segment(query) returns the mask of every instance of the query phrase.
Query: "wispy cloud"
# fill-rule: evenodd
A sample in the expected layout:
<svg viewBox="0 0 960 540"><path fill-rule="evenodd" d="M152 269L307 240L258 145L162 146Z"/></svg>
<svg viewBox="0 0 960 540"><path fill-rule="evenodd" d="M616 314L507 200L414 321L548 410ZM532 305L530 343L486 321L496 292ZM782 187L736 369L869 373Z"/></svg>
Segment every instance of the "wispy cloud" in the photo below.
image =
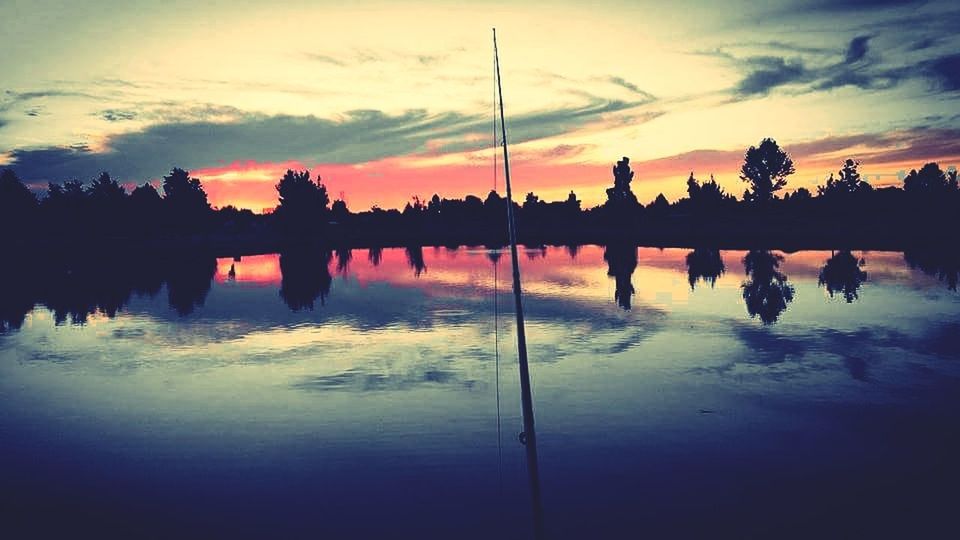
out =
<svg viewBox="0 0 960 540"><path fill-rule="evenodd" d="M794 4L796 9L809 10L818 10L832 13L884 9L894 9L908 7L914 7L928 3L928 0L802 0Z"/></svg>
<svg viewBox="0 0 960 540"><path fill-rule="evenodd" d="M896 65L885 63L880 56L871 49L872 36L860 35L851 39L841 56L834 54L834 60L825 63L819 58L806 59L799 56L788 57L769 55L738 57L721 49L706 53L729 61L746 73L731 90L734 99L739 100L764 96L777 89L790 88L793 93L806 93L814 91L823 91L849 86L867 90L878 90L889 89L909 80L919 80L926 81L931 92L955 92L960 90L960 54L932 57L922 60Z"/></svg>
<svg viewBox="0 0 960 540"><path fill-rule="evenodd" d="M309 60L321 63L334 65L335 66L342 67L346 66L346 62L344 60L336 58L332 56L324 54L308 53L304 53L304 57Z"/></svg>
<svg viewBox="0 0 960 540"><path fill-rule="evenodd" d="M131 121L137 118L137 112L132 110L112 109L107 109L96 114L100 117L109 122Z"/></svg>
<svg viewBox="0 0 960 540"><path fill-rule="evenodd" d="M635 84L619 76L611 76L606 80L610 83L627 89L634 93L639 95L650 101L652 101L656 98L651 94L643 90Z"/></svg>
<svg viewBox="0 0 960 540"><path fill-rule="evenodd" d="M20 105L36 100L48 98L71 97L77 97L101 101L103 99L90 93L69 90L53 89L44 89L19 92L11 90L6 90L0 100L0 112L7 112Z"/></svg>
<svg viewBox="0 0 960 540"><path fill-rule="evenodd" d="M418 154L462 152L488 147L489 120L486 116L453 112L433 113L420 109L393 114L373 109L347 111L333 118L245 113L233 108L207 105L179 106L170 109L180 115L179 120L148 125L139 130L109 136L102 146L105 150L97 151L85 146L77 148L52 147L15 149L9 155L23 178L42 181L90 177L104 169L126 180L156 177L175 165L192 168L245 160L272 162L296 160L306 163L360 163L392 157ZM586 104L530 112L514 116L508 126L511 141L516 144L556 136L605 119L610 114L626 111L647 103L644 99L634 101L610 100L594 96ZM101 117L111 121L142 119L142 113L136 110L116 109L101 112Z"/></svg>

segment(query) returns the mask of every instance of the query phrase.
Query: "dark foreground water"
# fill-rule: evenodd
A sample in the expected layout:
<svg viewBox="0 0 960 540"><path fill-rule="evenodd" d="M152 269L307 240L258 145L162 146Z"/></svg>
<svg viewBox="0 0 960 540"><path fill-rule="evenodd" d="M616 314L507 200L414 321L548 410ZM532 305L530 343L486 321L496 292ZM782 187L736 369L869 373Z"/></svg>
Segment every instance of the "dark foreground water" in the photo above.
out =
<svg viewBox="0 0 960 540"><path fill-rule="evenodd" d="M507 253L499 259L499 310L494 308L494 254L484 249L426 249L256 256L195 262L117 290L76 280L17 309L6 304L0 342L0 524L4 537L138 537L527 538L531 536L530 501L520 429L519 396ZM960 304L956 267L940 263L935 255L868 252L747 252L589 247L530 249L522 256L545 520L551 538L642 537L957 537L960 526ZM500 369L496 370L497 310L499 314ZM502 407L498 446L497 389Z"/></svg>

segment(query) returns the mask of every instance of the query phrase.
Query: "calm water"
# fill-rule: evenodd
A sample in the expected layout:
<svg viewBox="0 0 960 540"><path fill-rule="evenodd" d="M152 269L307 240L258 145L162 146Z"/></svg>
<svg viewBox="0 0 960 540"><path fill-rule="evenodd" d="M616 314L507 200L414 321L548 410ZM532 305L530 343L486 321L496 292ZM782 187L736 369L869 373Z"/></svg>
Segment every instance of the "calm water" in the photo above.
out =
<svg viewBox="0 0 960 540"><path fill-rule="evenodd" d="M0 335L0 527L31 531L142 535L528 538L532 527L523 448L519 443L519 392L509 284L509 257L480 249L426 249L322 254L267 255L202 261L174 276L112 292L80 284L8 318ZM583 246L526 250L522 260L545 517L550 537L669 536L862 536L955 537L960 475L960 304L955 269L921 257L885 252L752 252ZM499 310L495 305L494 266L499 268ZM498 446L497 389L502 413Z"/></svg>

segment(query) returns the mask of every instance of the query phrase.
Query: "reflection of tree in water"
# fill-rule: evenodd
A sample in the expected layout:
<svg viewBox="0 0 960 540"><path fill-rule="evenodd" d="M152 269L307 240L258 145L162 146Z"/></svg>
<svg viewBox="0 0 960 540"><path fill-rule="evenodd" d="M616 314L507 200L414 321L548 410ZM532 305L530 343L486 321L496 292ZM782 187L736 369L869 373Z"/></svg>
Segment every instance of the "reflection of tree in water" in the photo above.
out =
<svg viewBox="0 0 960 540"><path fill-rule="evenodd" d="M565 248L569 256L573 260L575 260L580 250L580 246L576 244L567 244Z"/></svg>
<svg viewBox="0 0 960 540"><path fill-rule="evenodd" d="M544 244L539 246L533 247L525 246L524 250L526 255L528 259L532 261L541 258L546 258L547 248Z"/></svg>
<svg viewBox="0 0 960 540"><path fill-rule="evenodd" d="M318 297L323 306L331 288L332 277L329 271L329 264L332 257L328 250L300 249L281 253L280 257L281 285L279 295L291 310L298 311L306 309L313 310Z"/></svg>
<svg viewBox="0 0 960 540"><path fill-rule="evenodd" d="M946 250L925 249L921 250L909 250L904 252L904 259L911 268L919 269L928 275L933 276L944 282L950 291L956 291L960 277L960 250Z"/></svg>
<svg viewBox="0 0 960 540"><path fill-rule="evenodd" d="M794 287L788 283L787 276L777 270L783 259L783 255L778 255L765 250L752 250L744 257L743 262L746 273L749 279L742 284L743 294L747 309L751 317L759 316L764 325L776 322L781 313L787 309L787 305L794 299Z"/></svg>
<svg viewBox="0 0 960 540"><path fill-rule="evenodd" d="M409 266L413 269L416 277L419 277L427 268L424 260L422 246L407 246L405 250Z"/></svg>
<svg viewBox="0 0 960 540"><path fill-rule="evenodd" d="M368 259L371 264L375 267L379 266L382 260L382 247L370 247L368 253Z"/></svg>
<svg viewBox="0 0 960 540"><path fill-rule="evenodd" d="M832 298L836 294L841 294L848 304L858 299L858 291L868 275L861 268L866 262L862 259L857 259L849 250L842 250L835 253L826 262L820 271L818 281L820 285L825 287Z"/></svg>
<svg viewBox="0 0 960 540"><path fill-rule="evenodd" d="M688 281L692 290L695 289L696 283L700 280L714 287L718 278L725 273L725 266L721 257L719 250L715 249L697 248L686 255L686 262L688 269Z"/></svg>
<svg viewBox="0 0 960 540"><path fill-rule="evenodd" d="M111 252L38 254L13 268L0 270L0 331L19 328L28 314L38 302L51 311L55 324L86 324L92 315L101 314L113 319L127 307L133 295L154 297L167 282L169 305L181 315L189 314L197 306L203 305L216 269L216 260L211 256L165 252L161 253L132 251L116 253Z"/></svg>
<svg viewBox="0 0 960 540"><path fill-rule="evenodd" d="M29 272L25 272L20 265L12 264L2 264L0 268L0 334L21 328L26 316L34 307L36 300L35 286Z"/></svg>
<svg viewBox="0 0 960 540"><path fill-rule="evenodd" d="M210 289L212 279L216 271L216 259L212 256L192 255L179 258L171 262L168 266L166 273L168 300L171 307L181 316L189 315L197 307L203 306Z"/></svg>
<svg viewBox="0 0 960 540"><path fill-rule="evenodd" d="M608 276L615 277L615 291L614 296L619 306L625 310L631 310L631 300L635 290L632 284L632 277L637 265L637 246L630 244L612 244L605 247L604 259L608 264Z"/></svg>
<svg viewBox="0 0 960 540"><path fill-rule="evenodd" d="M93 255L46 263L28 281L32 282L31 288L36 291L37 299L53 312L55 323L59 325L69 321L75 324L85 324L91 314L100 313L112 319L129 303L132 294L153 296L159 291L163 283L164 270L156 265L150 257L133 254L118 255Z"/></svg>
<svg viewBox="0 0 960 540"><path fill-rule="evenodd" d="M341 275L346 275L348 271L349 265L352 258L352 250L349 248L338 248L335 253L336 257L336 272Z"/></svg>

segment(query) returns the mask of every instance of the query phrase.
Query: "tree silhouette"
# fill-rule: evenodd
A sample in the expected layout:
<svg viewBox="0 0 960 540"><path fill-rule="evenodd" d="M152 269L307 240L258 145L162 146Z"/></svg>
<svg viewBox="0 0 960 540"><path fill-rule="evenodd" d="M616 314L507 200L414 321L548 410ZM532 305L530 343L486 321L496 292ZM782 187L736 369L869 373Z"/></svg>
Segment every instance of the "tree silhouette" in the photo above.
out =
<svg viewBox="0 0 960 540"><path fill-rule="evenodd" d="M735 198L725 193L711 174L710 180L701 184L691 172L687 180L688 203L695 211L709 213L715 211L728 202L735 202Z"/></svg>
<svg viewBox="0 0 960 540"><path fill-rule="evenodd" d="M129 197L129 208L133 223L137 226L140 231L150 231L154 230L158 227L162 212L163 202L157 190L150 183L144 183L133 190Z"/></svg>
<svg viewBox="0 0 960 540"><path fill-rule="evenodd" d="M342 199L337 199L331 204L330 216L331 220L343 225L349 220L350 212L344 200Z"/></svg>
<svg viewBox="0 0 960 540"><path fill-rule="evenodd" d="M88 194L94 202L102 202L106 204L120 205L127 195L123 187L106 172L102 172L96 179L91 182L87 189Z"/></svg>
<svg viewBox="0 0 960 540"><path fill-rule="evenodd" d="M13 233L17 228L25 226L35 216L38 206L37 198L23 183L11 169L4 169L0 174L0 229L5 234Z"/></svg>
<svg viewBox="0 0 960 540"><path fill-rule="evenodd" d="M608 275L615 278L615 288L614 297L618 305L625 310L631 310L632 297L635 292L632 282L632 277L638 262L636 245L615 243L606 246L604 253L604 259L608 264Z"/></svg>
<svg viewBox="0 0 960 540"><path fill-rule="evenodd" d="M288 169L276 187L279 197L279 205L276 211L277 218L287 231L302 234L309 234L318 231L328 220L328 205L330 201L326 188L318 178L316 182L310 179L310 174L307 170L296 172Z"/></svg>
<svg viewBox="0 0 960 540"><path fill-rule="evenodd" d="M860 193L868 192L872 190L872 186L862 179L858 169L861 162L848 158L844 162L841 168L838 172L838 177L835 179L832 173L827 180L825 185L818 186L818 195L832 198L843 197L848 197Z"/></svg>
<svg viewBox="0 0 960 540"><path fill-rule="evenodd" d="M904 179L904 191L911 194L938 194L947 191L949 184L946 174L942 171L937 163L932 162L924 165L919 172L913 169Z"/></svg>
<svg viewBox="0 0 960 540"><path fill-rule="evenodd" d="M842 250L835 253L826 261L819 274L818 284L825 287L831 297L837 294L841 294L847 303L851 303L858 298L858 290L866 279L867 275L861 268L865 263L864 259L856 259L849 250Z"/></svg>
<svg viewBox="0 0 960 540"><path fill-rule="evenodd" d="M522 208L528 211L540 205L545 204L532 192L527 192Z"/></svg>
<svg viewBox="0 0 960 540"><path fill-rule="evenodd" d="M174 168L168 176L164 176L163 183L163 204L169 226L174 230L181 232L199 232L205 229L209 221L211 210L206 194L199 179L190 177L189 172L179 168Z"/></svg>
<svg viewBox="0 0 960 540"><path fill-rule="evenodd" d="M765 250L751 250L743 259L745 271L749 279L742 284L742 293L748 312L752 318L758 316L764 324L771 324L777 321L781 313L787 309L787 305L794 299L794 287L788 283L787 276L777 270L784 257Z"/></svg>
<svg viewBox="0 0 960 540"><path fill-rule="evenodd" d="M790 201L795 204L811 200L813 198L811 193L808 189L804 187L800 187L795 190L792 195L788 193L784 198L785 201Z"/></svg>
<svg viewBox="0 0 960 540"><path fill-rule="evenodd" d="M647 209L652 215L660 217L666 215L670 210L670 203L661 192L647 207Z"/></svg>
<svg viewBox="0 0 960 540"><path fill-rule="evenodd" d="M688 282L693 291L697 282L702 280L713 288L718 278L725 273L725 266L718 249L697 248L687 254L686 258L686 262L688 269Z"/></svg>
<svg viewBox="0 0 960 540"><path fill-rule="evenodd" d="M612 168L614 179L614 185L606 190L607 198L607 206L616 209L629 209L637 206L637 199L630 188L630 184L634 177L634 172L630 169L628 157L624 157Z"/></svg>
<svg viewBox="0 0 960 540"><path fill-rule="evenodd" d="M124 188L106 172L102 172L87 188L86 192L89 198L90 219L93 227L100 232L105 232L125 218L127 195Z"/></svg>
<svg viewBox="0 0 960 540"><path fill-rule="evenodd" d="M786 178L795 172L793 162L786 152L781 149L773 138L764 138L758 147L751 146L746 152L740 174L741 179L750 184L750 191L745 193L745 200L761 203L769 202L775 192L786 186L787 182Z"/></svg>
<svg viewBox="0 0 960 540"><path fill-rule="evenodd" d="M42 202L42 208L51 228L58 233L81 230L85 223L88 212L88 199L82 183L78 179L61 184L49 183L46 197Z"/></svg>

